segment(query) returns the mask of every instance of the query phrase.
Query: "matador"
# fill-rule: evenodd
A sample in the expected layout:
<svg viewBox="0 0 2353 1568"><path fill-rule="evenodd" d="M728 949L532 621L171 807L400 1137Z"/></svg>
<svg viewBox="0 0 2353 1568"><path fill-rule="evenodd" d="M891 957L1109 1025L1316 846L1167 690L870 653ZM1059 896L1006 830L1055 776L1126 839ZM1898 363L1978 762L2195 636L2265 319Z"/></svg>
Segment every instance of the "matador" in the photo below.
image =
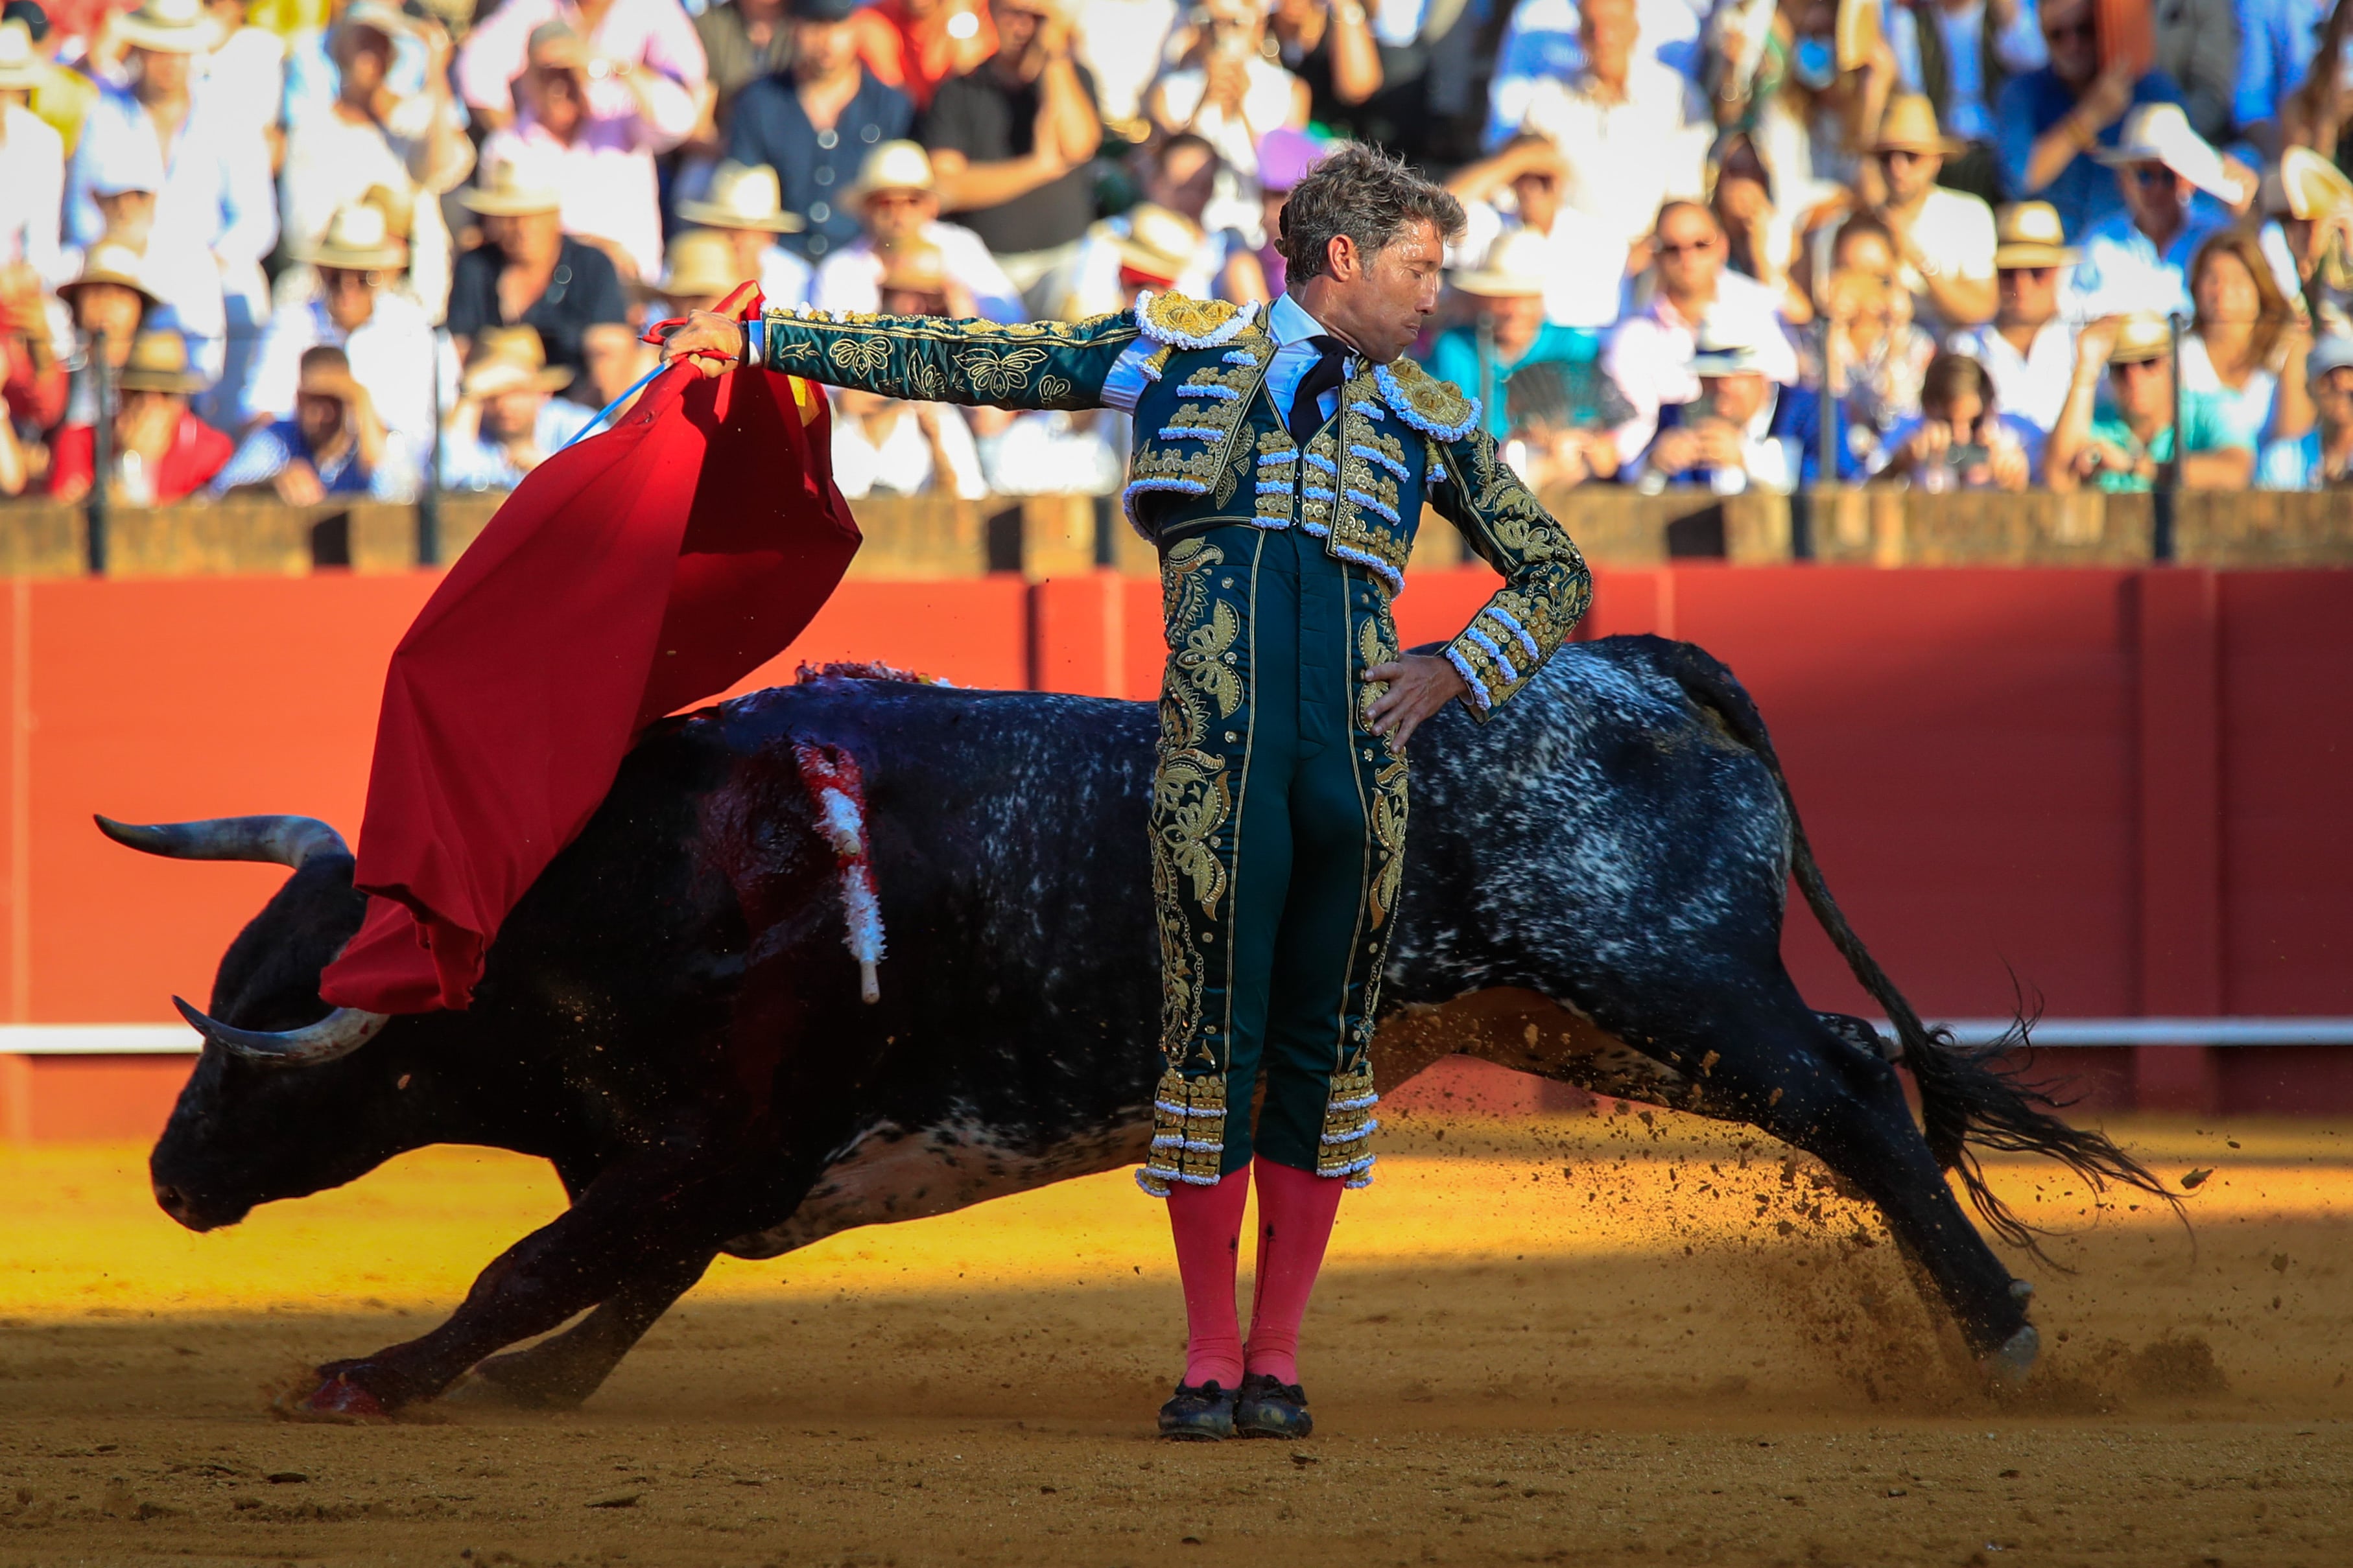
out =
<svg viewBox="0 0 2353 1568"><path fill-rule="evenodd" d="M694 354L714 371L739 361L898 397L1029 410L1115 408L1134 420L1125 516L1160 554L1167 647L1149 826L1162 978L1161 1073L1141 1187L1167 1201L1188 1319L1186 1373L1158 1420L1168 1437L1305 1436L1313 1424L1297 1367L1297 1335L1344 1190L1369 1184L1377 1097L1368 1057L1403 866L1408 805L1406 744L1415 727L1452 699L1482 721L1528 681L1588 606L1590 576L1573 542L1500 458L1474 400L1402 357L1438 303L1444 245L1464 224L1455 198L1386 153L1349 144L1327 156L1292 191L1281 223L1289 290L1267 310L1147 292L1123 311L1069 325L775 311L746 324L700 313L667 341L666 356ZM1391 613L1425 505L1449 519L1506 581L1439 656L1401 654ZM1260 1217L1253 1321L1244 1347L1235 1303L1240 1225L1254 1165Z"/></svg>

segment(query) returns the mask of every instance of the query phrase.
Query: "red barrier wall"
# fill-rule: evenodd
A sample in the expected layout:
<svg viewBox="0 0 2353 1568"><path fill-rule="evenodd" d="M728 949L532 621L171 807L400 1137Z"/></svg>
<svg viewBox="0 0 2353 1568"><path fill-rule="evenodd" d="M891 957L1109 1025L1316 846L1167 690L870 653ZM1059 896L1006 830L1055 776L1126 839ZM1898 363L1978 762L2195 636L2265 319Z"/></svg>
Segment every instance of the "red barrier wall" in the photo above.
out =
<svg viewBox="0 0 2353 1568"><path fill-rule="evenodd" d="M2353 834L2344 775L2353 735L2353 573L2147 571L1925 571L1698 566L1600 573L1588 635L1653 631L1700 642L1734 668L1767 714L1831 882L1858 929L1924 1011L1972 1016L2006 1012L2015 977L2054 1015L2353 1014ZM91 810L139 820L288 809L357 827L383 661L434 579L322 575L304 579L13 583L0 599L0 755L8 809L0 850L0 1019L47 1022L168 1020L170 993L204 997L219 952L280 880L273 868L159 862L108 845L88 824ZM1162 661L1156 584L1106 576L1050 582L847 583L793 653L746 685L786 679L796 661L871 657L966 683L1151 696ZM2353 1109L2353 1070L2332 1051L2118 1052L2099 1058L2115 1093L2189 1109ZM1472 570L1416 575L1398 612L1408 642L1450 637L1494 585L1491 574ZM1810 919L1798 917L1786 940L1793 973L1818 1005L1873 1011Z"/></svg>

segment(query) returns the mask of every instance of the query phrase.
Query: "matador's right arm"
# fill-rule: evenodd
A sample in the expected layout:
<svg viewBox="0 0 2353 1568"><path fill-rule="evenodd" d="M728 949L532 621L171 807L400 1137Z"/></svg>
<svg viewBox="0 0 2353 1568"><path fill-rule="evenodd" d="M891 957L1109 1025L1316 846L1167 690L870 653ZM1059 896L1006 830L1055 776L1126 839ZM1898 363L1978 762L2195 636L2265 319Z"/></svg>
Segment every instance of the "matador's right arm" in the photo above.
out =
<svg viewBox="0 0 2353 1568"><path fill-rule="evenodd" d="M775 310L745 325L745 363L839 386L912 400L990 405L1015 410L1075 410L1133 405L1133 393L1123 400L1115 384L1107 399L1106 388L1122 359L1137 349L1142 333L1134 310L1125 310L1071 324L1047 322L1009 325L926 317Z"/></svg>

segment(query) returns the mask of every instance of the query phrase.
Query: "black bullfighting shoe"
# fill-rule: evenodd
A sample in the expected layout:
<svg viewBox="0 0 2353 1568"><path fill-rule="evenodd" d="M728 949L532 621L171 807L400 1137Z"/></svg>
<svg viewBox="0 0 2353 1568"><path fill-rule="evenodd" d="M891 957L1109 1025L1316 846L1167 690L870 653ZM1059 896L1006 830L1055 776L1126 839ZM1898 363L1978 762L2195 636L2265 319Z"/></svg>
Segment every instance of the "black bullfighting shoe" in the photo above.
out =
<svg viewBox="0 0 2353 1568"><path fill-rule="evenodd" d="M1165 1438L1198 1441L1222 1440L1234 1435L1236 1394L1213 1380L1198 1387L1180 1384L1158 1414L1158 1432Z"/></svg>
<svg viewBox="0 0 2353 1568"><path fill-rule="evenodd" d="M1266 1373L1246 1373L1234 1411L1233 1428L1238 1436L1303 1439L1312 1434L1314 1423L1302 1385L1282 1384Z"/></svg>

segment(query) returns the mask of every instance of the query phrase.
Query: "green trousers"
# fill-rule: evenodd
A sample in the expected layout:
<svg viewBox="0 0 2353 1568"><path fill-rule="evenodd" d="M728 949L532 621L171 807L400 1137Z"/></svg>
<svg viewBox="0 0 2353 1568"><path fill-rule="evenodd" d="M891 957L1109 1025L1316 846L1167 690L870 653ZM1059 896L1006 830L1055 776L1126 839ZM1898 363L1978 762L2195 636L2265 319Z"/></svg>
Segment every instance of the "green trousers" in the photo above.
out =
<svg viewBox="0 0 2353 1568"><path fill-rule="evenodd" d="M1165 1192L1170 1180L1208 1184L1248 1163L1252 1154L1360 1184L1368 1179L1374 1094L1367 1049L1402 867L1407 799L1405 763L1366 727L1366 710L1381 688L1360 679L1363 670L1396 657L1386 589L1366 570L1335 559L1304 530L1226 525L1176 542L1163 556L1168 647L1152 821L1155 897L1163 954L1165 1058L1152 1154L1141 1178L1147 1191Z"/></svg>

